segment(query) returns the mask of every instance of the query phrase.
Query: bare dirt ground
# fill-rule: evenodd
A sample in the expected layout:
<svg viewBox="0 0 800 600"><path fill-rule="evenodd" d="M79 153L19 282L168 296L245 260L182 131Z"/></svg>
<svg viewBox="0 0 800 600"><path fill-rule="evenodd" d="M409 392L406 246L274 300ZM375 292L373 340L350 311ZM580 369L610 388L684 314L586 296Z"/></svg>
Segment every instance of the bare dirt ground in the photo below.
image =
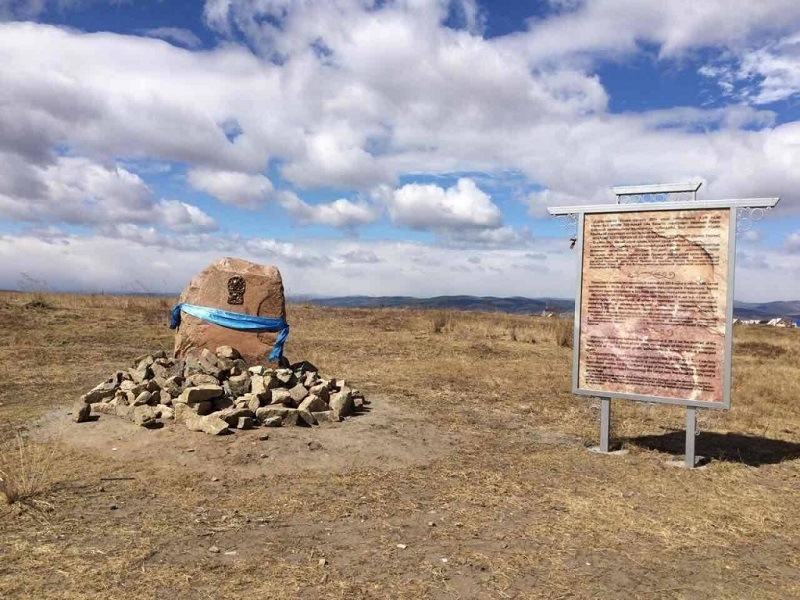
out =
<svg viewBox="0 0 800 600"><path fill-rule="evenodd" d="M168 300L9 294L0 297L0 434L3 464L15 464L17 432L26 435L27 470L43 472L43 484L30 497L0 508L0 598L799 598L800 590L800 332L737 328L731 412L701 411L698 452L711 460L705 471L687 471L666 466L666 461L681 452L683 413L675 407L614 403L614 439L630 452L622 457L597 456L585 450L597 437L597 404L569 394L571 349L562 345L564 324L544 319L480 314L442 314L397 310L343 310L290 306L289 358L310 360L325 373L350 379L373 401L369 412L328 429L262 429L216 438L170 426L149 431L106 415L92 423L72 424L66 414L79 394L144 352L172 346L167 323Z"/></svg>

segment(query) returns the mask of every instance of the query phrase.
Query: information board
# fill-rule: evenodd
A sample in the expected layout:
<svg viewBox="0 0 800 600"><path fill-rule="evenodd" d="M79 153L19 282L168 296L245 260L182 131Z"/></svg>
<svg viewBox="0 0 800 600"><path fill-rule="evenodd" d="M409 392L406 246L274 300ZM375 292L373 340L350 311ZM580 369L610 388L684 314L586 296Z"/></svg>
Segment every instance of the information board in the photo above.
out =
<svg viewBox="0 0 800 600"><path fill-rule="evenodd" d="M730 232L736 213L730 208L698 209L683 210L649 210L582 214L579 235L581 243L580 282L576 304L576 367L574 371L573 392L583 395L605 396L706 407L729 408L734 243Z"/></svg>

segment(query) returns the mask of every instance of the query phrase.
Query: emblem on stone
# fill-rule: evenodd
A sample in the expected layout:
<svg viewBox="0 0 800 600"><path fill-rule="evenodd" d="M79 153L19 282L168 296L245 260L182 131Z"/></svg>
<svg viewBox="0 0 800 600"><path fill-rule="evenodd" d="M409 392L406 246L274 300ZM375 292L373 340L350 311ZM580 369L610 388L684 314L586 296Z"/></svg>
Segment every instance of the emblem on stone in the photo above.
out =
<svg viewBox="0 0 800 600"><path fill-rule="evenodd" d="M229 279L227 284L228 292L228 304L233 305L240 305L244 304L244 295L246 288L246 283L244 278L239 276L234 276Z"/></svg>

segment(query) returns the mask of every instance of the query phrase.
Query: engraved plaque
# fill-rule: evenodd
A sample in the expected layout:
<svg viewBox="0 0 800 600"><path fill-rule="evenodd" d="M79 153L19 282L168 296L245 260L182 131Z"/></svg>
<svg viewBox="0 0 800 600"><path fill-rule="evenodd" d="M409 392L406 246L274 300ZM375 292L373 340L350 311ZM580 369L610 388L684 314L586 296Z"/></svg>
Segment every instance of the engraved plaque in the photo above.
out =
<svg viewBox="0 0 800 600"><path fill-rule="evenodd" d="M227 284L228 292L228 305L240 305L244 304L244 296L246 288L246 282L244 278L240 276L234 276L229 279Z"/></svg>

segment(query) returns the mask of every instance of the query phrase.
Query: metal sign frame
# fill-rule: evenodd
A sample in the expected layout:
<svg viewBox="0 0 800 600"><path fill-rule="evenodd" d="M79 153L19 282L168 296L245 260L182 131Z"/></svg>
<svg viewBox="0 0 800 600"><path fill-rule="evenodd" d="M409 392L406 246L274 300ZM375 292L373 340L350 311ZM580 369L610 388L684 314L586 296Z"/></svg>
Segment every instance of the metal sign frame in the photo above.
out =
<svg viewBox="0 0 800 600"><path fill-rule="evenodd" d="M682 405L686 407L686 445L685 466L695 467L695 453L696 408L730 409L733 311L735 280L736 232L749 229L751 221L760 219L766 211L775 207L779 201L778 197L766 198L710 200L696 200L696 193L701 185L696 183L620 187L614 188L618 203L597 205L553 207L547 208L550 215L564 217L578 229L574 239L578 251L577 270L577 287L575 299L572 388L574 395L597 397L601 398L601 431L599 452L609 453L610 409L611 397L643 402ZM728 210L730 217L729 225L725 331L723 369L723 402L694 401L675 398L603 391L579 387L581 308L583 286L584 224L586 214L637 212L699 210ZM659 198L656 202L638 201L628 204L622 202L627 196L641 199L648 196ZM681 200L669 201L670 195L677 195ZM688 194L692 199L682 200Z"/></svg>

